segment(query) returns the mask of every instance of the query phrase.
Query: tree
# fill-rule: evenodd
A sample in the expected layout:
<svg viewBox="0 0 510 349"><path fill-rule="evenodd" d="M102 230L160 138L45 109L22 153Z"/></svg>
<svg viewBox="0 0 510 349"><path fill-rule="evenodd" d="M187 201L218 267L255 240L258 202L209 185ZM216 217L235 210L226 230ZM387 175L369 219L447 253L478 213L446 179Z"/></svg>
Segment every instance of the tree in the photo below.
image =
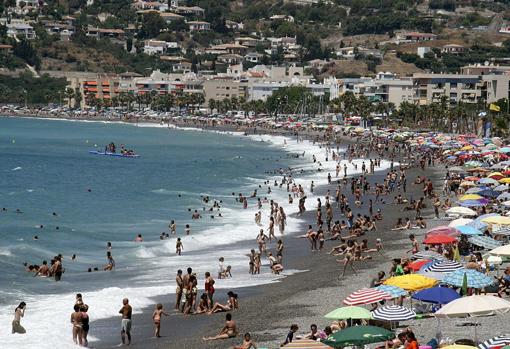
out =
<svg viewBox="0 0 510 349"><path fill-rule="evenodd" d="M130 35L126 40L126 48L127 52L131 53L133 46L133 39Z"/></svg>
<svg viewBox="0 0 510 349"><path fill-rule="evenodd" d="M72 106L72 100L74 96L74 91L73 89L68 87L65 91L65 96L68 102L68 107L71 108Z"/></svg>
<svg viewBox="0 0 510 349"><path fill-rule="evenodd" d="M152 13L152 12L144 15L142 23L142 27L138 33L138 37L143 39L147 39L156 37L166 26L164 19L157 13Z"/></svg>

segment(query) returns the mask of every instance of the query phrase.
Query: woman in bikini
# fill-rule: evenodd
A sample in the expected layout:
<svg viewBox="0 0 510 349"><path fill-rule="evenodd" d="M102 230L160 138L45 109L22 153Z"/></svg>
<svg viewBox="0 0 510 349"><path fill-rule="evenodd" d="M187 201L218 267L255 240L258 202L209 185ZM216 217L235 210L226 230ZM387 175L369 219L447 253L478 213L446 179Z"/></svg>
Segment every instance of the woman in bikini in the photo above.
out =
<svg viewBox="0 0 510 349"><path fill-rule="evenodd" d="M208 313L209 315L214 313L226 311L230 311L235 309L238 308L237 295L231 291L230 290L227 294L229 298L228 299L227 303L225 305L219 304L221 303L216 302L212 308Z"/></svg>
<svg viewBox="0 0 510 349"><path fill-rule="evenodd" d="M71 322L73 326L72 331L73 340L75 344L80 344L78 345L82 346L82 314L80 308L81 307L79 304L75 304L74 307L74 311L71 315Z"/></svg>
<svg viewBox="0 0 510 349"><path fill-rule="evenodd" d="M276 241L276 237L274 233L274 229L275 221L273 217L270 217L269 226L268 228L269 240L271 242L273 237Z"/></svg>

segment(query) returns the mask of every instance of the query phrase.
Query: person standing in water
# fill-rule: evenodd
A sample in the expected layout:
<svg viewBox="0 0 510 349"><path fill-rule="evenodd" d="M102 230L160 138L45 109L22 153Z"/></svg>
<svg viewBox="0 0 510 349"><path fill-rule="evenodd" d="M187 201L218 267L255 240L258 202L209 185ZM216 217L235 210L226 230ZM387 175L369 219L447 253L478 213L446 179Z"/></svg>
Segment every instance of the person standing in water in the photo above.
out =
<svg viewBox="0 0 510 349"><path fill-rule="evenodd" d="M180 306L183 293L183 283L182 270L179 269L177 272L176 281L177 286L176 287L176 299L175 310L180 310Z"/></svg>
<svg viewBox="0 0 510 349"><path fill-rule="evenodd" d="M132 313L132 308L129 304L129 302L128 298L124 298L123 301L123 306L118 313L122 314L121 327L121 334L122 344L125 345L125 344L130 345L131 343L131 335L132 319L131 321ZM127 337L127 342L126 339L126 335Z"/></svg>
<svg viewBox="0 0 510 349"><path fill-rule="evenodd" d="M15 310L14 320L12 322L12 334L18 333L21 334L25 334L26 332L25 327L21 326L20 321L22 317L24 317L25 310L26 308L26 304L25 302L21 302Z"/></svg>

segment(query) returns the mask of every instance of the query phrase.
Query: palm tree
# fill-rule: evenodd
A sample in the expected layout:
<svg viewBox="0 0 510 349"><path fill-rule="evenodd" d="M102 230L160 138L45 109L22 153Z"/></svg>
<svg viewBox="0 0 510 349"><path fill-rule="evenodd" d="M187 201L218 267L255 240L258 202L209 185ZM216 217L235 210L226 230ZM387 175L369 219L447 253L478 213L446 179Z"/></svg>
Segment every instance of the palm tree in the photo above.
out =
<svg viewBox="0 0 510 349"><path fill-rule="evenodd" d="M213 113L213 110L217 108L217 103L214 99L210 98L212 99L209 99L208 103L208 107L211 113Z"/></svg>
<svg viewBox="0 0 510 349"><path fill-rule="evenodd" d="M68 104L68 108L71 109L71 103L75 93L73 89L68 87L65 91L65 97L67 100Z"/></svg>

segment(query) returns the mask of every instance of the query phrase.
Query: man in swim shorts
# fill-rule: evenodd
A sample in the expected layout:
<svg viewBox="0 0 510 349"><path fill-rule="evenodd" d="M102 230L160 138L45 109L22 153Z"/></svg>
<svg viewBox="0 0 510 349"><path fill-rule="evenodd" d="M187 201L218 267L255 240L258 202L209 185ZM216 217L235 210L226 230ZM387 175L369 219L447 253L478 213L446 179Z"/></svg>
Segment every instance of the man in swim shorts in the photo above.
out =
<svg viewBox="0 0 510 349"><path fill-rule="evenodd" d="M125 344L130 345L131 341L131 329L132 321L131 323L132 312L132 308L129 304L129 300L126 298L123 299L123 306L118 313L122 314L121 327L121 334L122 344L125 345ZM127 343L126 340L126 335L127 337Z"/></svg>

